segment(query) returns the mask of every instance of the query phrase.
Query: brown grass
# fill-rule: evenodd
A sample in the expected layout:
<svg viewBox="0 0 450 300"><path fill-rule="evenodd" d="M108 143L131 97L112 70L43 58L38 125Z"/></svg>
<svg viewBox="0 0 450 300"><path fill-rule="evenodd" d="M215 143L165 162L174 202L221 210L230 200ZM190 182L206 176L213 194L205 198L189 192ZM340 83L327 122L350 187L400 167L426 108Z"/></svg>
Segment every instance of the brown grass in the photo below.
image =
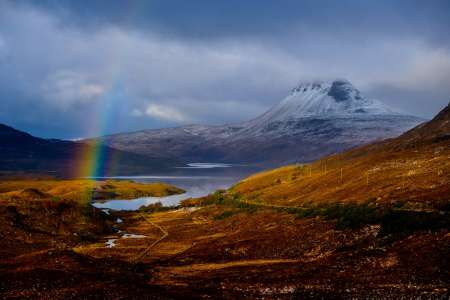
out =
<svg viewBox="0 0 450 300"><path fill-rule="evenodd" d="M430 144L415 148L397 149L389 147L389 141L384 143L371 145L341 154L330 156L307 165L293 165L257 174L242 181L231 190L239 194L248 201L276 204L298 206L328 202L363 202L369 199L374 199L382 203L390 203L401 202L416 206L418 202L423 207L437 208L447 205L450 199L450 147L446 144Z"/></svg>

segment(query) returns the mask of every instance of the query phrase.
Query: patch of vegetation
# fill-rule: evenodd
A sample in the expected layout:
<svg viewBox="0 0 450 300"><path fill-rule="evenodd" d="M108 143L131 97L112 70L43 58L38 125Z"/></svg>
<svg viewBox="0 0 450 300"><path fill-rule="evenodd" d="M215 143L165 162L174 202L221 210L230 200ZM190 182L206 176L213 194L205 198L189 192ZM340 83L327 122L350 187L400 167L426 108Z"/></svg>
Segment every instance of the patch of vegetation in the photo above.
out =
<svg viewBox="0 0 450 300"><path fill-rule="evenodd" d="M435 204L436 209L443 211L450 212L450 199L448 199L446 200L436 201Z"/></svg>
<svg viewBox="0 0 450 300"><path fill-rule="evenodd" d="M219 190L208 196L196 199L189 199L181 201L180 205L183 207L198 206L217 205L230 207L245 211L251 213L255 212L262 206L255 204L248 203L241 200L241 196L237 193L231 193L227 191L223 190Z"/></svg>
<svg viewBox="0 0 450 300"><path fill-rule="evenodd" d="M141 206L139 209L140 212L151 213L167 211L176 209L178 207L170 206L163 206L161 202L157 202L157 203L150 204L145 206Z"/></svg>
<svg viewBox="0 0 450 300"><path fill-rule="evenodd" d="M222 213L215 216L214 215L214 220L222 220L230 217L236 214L237 212L238 211L229 210L222 212Z"/></svg>
<svg viewBox="0 0 450 300"><path fill-rule="evenodd" d="M247 212L252 213L256 212L260 207L259 205L255 204L248 203L241 200L241 196L237 193L225 193L221 192L213 195L216 202L215 204L222 205L230 206L240 210L243 210Z"/></svg>
<svg viewBox="0 0 450 300"><path fill-rule="evenodd" d="M445 228L450 230L450 215L447 213L443 213L435 211L413 211L391 210L382 216L381 222L381 230L380 234L385 235L392 235L395 237L399 237L407 235L417 231L434 231Z"/></svg>
<svg viewBox="0 0 450 300"><path fill-rule="evenodd" d="M193 206L218 205L225 206L240 210L238 211L232 210L226 211L220 215L216 216L215 219L224 219L240 212L244 212L253 213L262 208L269 208L286 213L293 214L298 218L302 218L321 217L327 220L336 220L336 229L356 229L367 225L376 224L380 224L381 228L380 235L389 236L395 238L407 235L417 231L428 230L438 230L442 228L450 228L450 213L435 210L433 211L408 210L410 204L379 205L373 197L362 203L347 203L333 202L317 205L306 205L303 207L279 207L255 203L244 202L239 194L221 190L200 199L191 199L182 202L182 206Z"/></svg>
<svg viewBox="0 0 450 300"><path fill-rule="evenodd" d="M404 201L398 200L400 201L396 201L393 205L393 208L400 209L419 210L427 210L438 209L438 208L425 201L420 202L416 201Z"/></svg>
<svg viewBox="0 0 450 300"><path fill-rule="evenodd" d="M390 235L395 238L401 237L417 231L438 230L444 228L450 229L450 215L448 212L432 211L416 211L403 209L393 206L380 206L372 199L362 203L333 203L303 208L282 209L283 211L294 214L299 218L315 217L319 216L329 220L336 220L336 227L339 229L353 229L372 224L381 224L380 235L385 236Z"/></svg>
<svg viewBox="0 0 450 300"><path fill-rule="evenodd" d="M367 203L357 204L353 203L347 204L342 204L338 203L327 205L324 207L320 208L319 215L323 216L327 219L336 219L336 226L338 229L351 228L357 228L367 224L376 224L383 214L385 210L378 208L374 202L365 202Z"/></svg>

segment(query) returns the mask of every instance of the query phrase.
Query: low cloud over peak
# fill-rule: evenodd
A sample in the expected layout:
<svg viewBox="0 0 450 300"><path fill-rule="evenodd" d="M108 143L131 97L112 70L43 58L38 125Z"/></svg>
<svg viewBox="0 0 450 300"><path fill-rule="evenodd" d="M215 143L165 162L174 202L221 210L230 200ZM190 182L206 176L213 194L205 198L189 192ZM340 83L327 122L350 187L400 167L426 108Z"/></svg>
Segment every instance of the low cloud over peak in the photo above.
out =
<svg viewBox="0 0 450 300"><path fill-rule="evenodd" d="M136 117L147 117L154 118L159 120L166 121L173 123L185 123L191 120L189 117L178 110L172 107L158 104L148 104L143 110L137 109L132 109L132 115Z"/></svg>

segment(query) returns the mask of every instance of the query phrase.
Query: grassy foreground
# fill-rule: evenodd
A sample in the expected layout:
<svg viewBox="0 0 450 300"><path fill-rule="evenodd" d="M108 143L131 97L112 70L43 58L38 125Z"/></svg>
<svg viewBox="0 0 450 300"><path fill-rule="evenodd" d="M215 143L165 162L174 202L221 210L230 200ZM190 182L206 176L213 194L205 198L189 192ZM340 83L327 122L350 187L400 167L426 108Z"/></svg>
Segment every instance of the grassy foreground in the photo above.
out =
<svg viewBox="0 0 450 300"><path fill-rule="evenodd" d="M110 199L114 198L127 199L143 196L161 196L179 193L184 191L173 186L161 183L143 184L130 181L112 181L38 179L19 180L0 180L0 299L88 299L92 297L113 299L122 298L126 295L130 296L158 294L158 290L153 287L147 287L145 283L147 275L136 271L133 264L108 258L95 259L75 253L73 248L97 242L103 237L116 233L117 217L103 212L89 204L93 200Z"/></svg>
<svg viewBox="0 0 450 300"><path fill-rule="evenodd" d="M168 211L157 203L137 211L113 212L107 215L87 204L84 209L75 202L52 206L47 204L64 202L50 200L46 201L18 200L7 204L0 202L0 289L0 296L6 298L82 299L86 298L133 299L149 298L160 299L198 299L202 298L225 299L329 299L352 298L394 299L427 297L431 299L448 297L450 289L449 259L450 239L448 214L408 211L394 211L379 205L374 201L358 204L349 203L314 205L303 208L247 202L242 196L231 191L219 191L207 197L183 201L180 207Z"/></svg>

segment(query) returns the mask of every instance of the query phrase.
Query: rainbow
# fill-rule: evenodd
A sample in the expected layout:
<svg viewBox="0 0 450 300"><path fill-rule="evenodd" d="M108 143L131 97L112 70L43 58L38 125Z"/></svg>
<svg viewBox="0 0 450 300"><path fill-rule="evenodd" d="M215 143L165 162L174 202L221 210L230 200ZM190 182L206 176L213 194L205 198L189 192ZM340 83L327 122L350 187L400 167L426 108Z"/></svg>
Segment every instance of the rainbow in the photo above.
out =
<svg viewBox="0 0 450 300"><path fill-rule="evenodd" d="M80 144L75 157L75 163L72 174L73 178L92 178L104 176L106 174L113 174L117 168L119 159L118 152L106 147L100 142L94 140L88 144ZM108 134L107 130L111 127L111 121L117 122L118 118L118 113L117 108L120 107L119 103L124 97L123 90L120 84L117 84L108 90L100 100L95 108L97 113L93 114L99 117L89 123L89 136L96 137Z"/></svg>
<svg viewBox="0 0 450 300"><path fill-rule="evenodd" d="M107 72L113 80L113 84L104 95L95 108L98 118L89 124L89 129L88 136L95 137L101 136L107 134L112 122L116 122L120 121L117 109L120 108L120 101L126 100L122 83L123 70L120 63L128 59L126 52L118 50L110 56L112 61L110 68ZM78 152L75 156L75 167L73 168L72 177L79 178L91 178L101 176L108 173L111 174L116 170L118 163L118 153L114 151L109 151L110 148L105 147L98 142L95 141L88 145L81 146ZM145 10L151 9L151 4L143 2L129 1L125 7L121 17L131 19L137 18L139 13Z"/></svg>

